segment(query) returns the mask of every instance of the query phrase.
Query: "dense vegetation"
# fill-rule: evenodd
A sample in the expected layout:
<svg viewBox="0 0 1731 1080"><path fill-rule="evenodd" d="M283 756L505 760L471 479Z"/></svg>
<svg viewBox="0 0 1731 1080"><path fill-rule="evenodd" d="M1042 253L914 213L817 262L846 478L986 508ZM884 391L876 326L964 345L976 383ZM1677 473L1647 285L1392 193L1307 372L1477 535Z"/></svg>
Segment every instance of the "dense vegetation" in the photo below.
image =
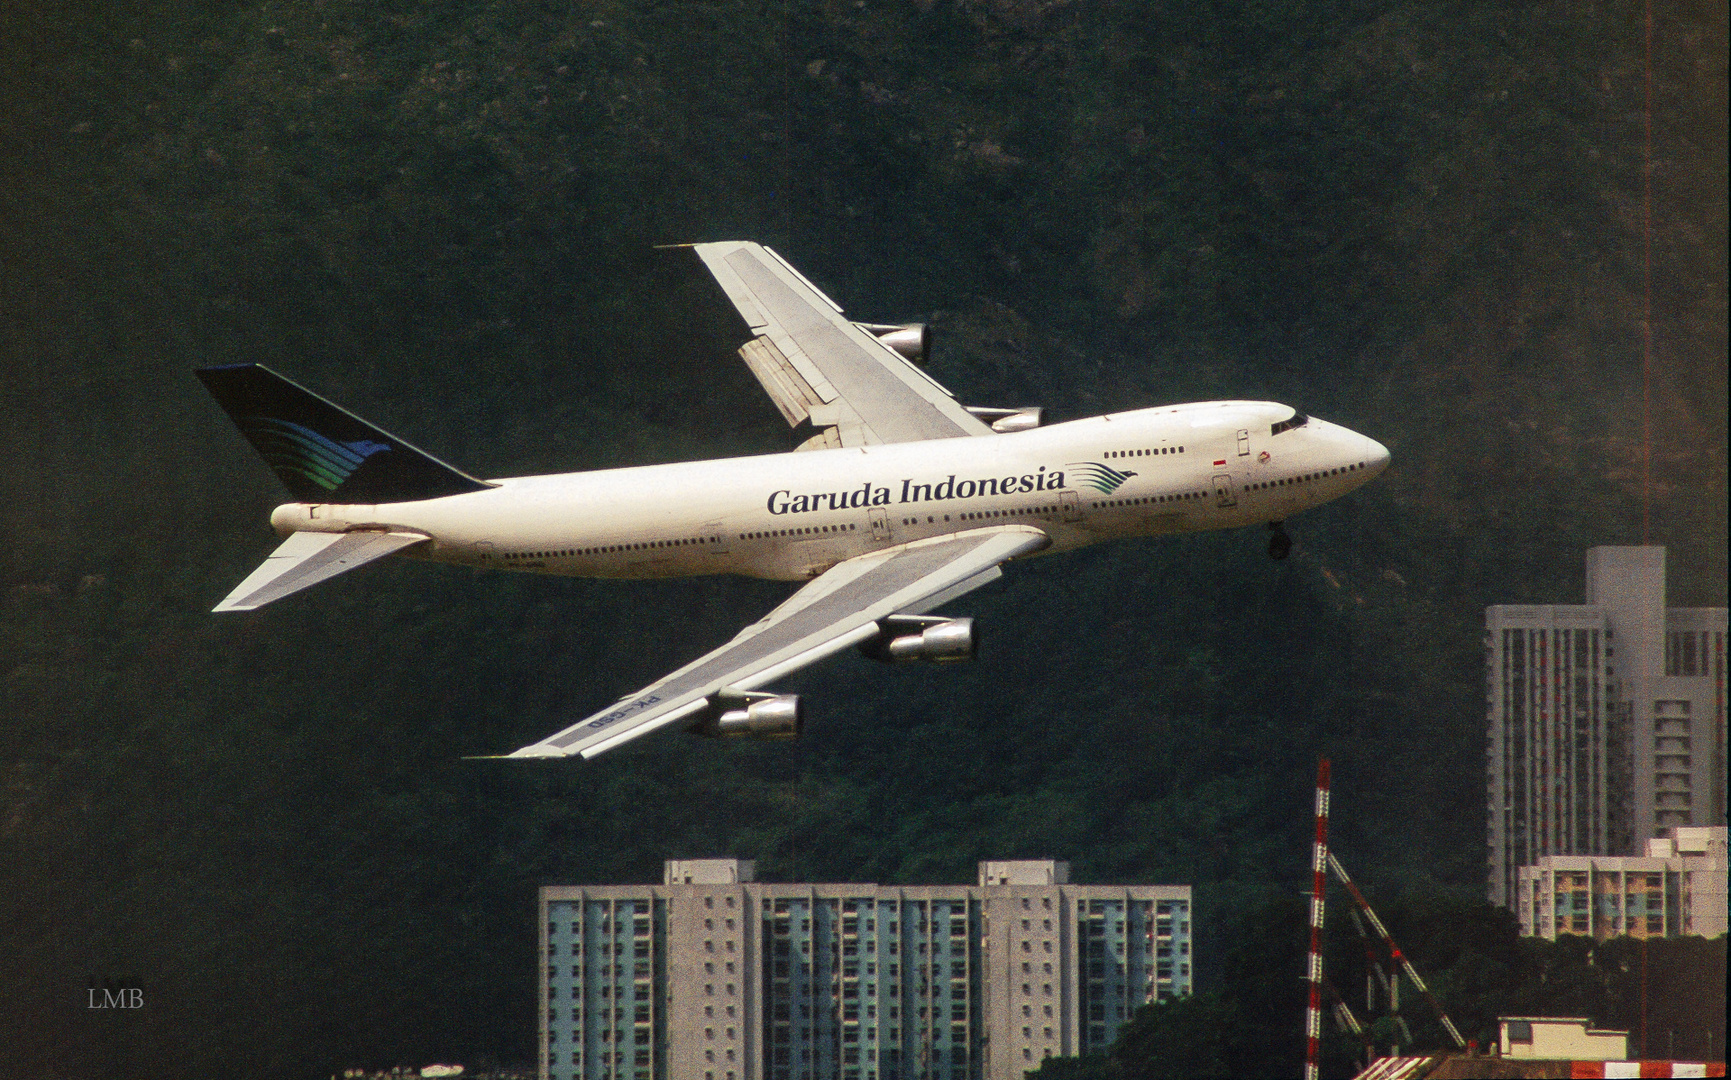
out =
<svg viewBox="0 0 1731 1080"><path fill-rule="evenodd" d="M1630 1052L1637 1057L1716 1061L1724 1055L1726 938L1606 941L1522 939L1510 914L1481 903L1433 896L1386 905L1380 913L1460 1032L1481 1053L1497 1046L1499 1016L1587 1016L1598 1028L1628 1031ZM1292 970L1303 971L1309 905L1284 897L1252 915L1223 957L1221 986L1191 997L1144 1007L1123 1030L1109 1053L1083 1058L1052 1058L1028 1076L1042 1080L1174 1080L1298 1075L1303 1060L1304 1044L1295 1038ZM1454 1044L1423 997L1403 981L1400 1012L1410 1039L1390 1012L1385 991L1375 991L1375 1010L1366 1008L1367 955L1344 910L1334 907L1324 957L1327 977L1363 1026L1376 1053L1452 1051ZM1364 1042L1339 1028L1326 998L1321 1069L1323 1076L1349 1076L1364 1067Z"/></svg>
<svg viewBox="0 0 1731 1080"><path fill-rule="evenodd" d="M1068 857L1079 881L1189 882L1197 887L1203 988L1228 992L1233 941L1289 932L1271 913L1302 888L1313 761L1334 758L1339 850L1357 876L1418 906L1478 894L1483 864L1479 629L1485 603L1577 600L1585 546L1648 540L1670 546L1673 604L1725 603L1726 15L1722 4L1667 4L1654 27L1652 215L1644 213L1644 27L1638 4L952 0L780 3L503 0L106 0L0 11L0 485L0 986L4 1072L41 1077L312 1076L349 1064L532 1057L535 886L657 879L662 858L726 853L757 859L762 877L899 882L971 881L976 858ZM785 450L791 438L735 357L736 319L694 265L652 244L736 236L771 242L863 319L930 318L940 334L934 374L973 404L1045 404L1058 418L1199 397L1273 397L1373 434L1393 448L1396 467L1358 495L1294 522L1295 557L1273 565L1254 531L1110 546L1012 569L1005 587L967 601L991 637L968 671L888 671L847 659L792 680L820 709L794 748L658 738L587 764L521 768L459 759L520 746L728 636L787 592L754 580L613 583L473 575L412 564L375 567L255 614L213 618L207 609L267 553L275 483L189 374L199 364L262 360L482 476ZM148 1005L130 1014L84 1009L87 979L140 980Z"/></svg>

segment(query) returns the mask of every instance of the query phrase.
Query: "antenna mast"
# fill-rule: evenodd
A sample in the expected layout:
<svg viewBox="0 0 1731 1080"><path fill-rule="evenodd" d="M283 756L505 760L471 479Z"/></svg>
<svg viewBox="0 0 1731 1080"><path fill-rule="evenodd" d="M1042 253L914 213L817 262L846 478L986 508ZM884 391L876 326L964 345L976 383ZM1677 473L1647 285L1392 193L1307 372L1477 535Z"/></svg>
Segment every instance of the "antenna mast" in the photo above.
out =
<svg viewBox="0 0 1731 1080"><path fill-rule="evenodd" d="M1309 994L1306 1021L1307 1054L1304 1075L1305 1080L1318 1080L1323 970L1321 950L1329 856L1327 846L1330 769L1329 760L1325 757L1319 760L1315 804L1315 838L1313 848L1313 887L1311 899L1310 944L1308 967Z"/></svg>

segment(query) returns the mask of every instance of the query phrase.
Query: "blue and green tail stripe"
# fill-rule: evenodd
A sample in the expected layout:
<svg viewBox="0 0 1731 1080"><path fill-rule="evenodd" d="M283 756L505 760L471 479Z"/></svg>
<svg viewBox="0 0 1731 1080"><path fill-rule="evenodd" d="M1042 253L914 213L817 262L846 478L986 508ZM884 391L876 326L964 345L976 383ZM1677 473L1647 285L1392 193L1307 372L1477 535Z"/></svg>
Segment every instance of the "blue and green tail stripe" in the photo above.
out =
<svg viewBox="0 0 1731 1080"><path fill-rule="evenodd" d="M299 424L267 417L245 417L237 419L237 425L277 472L287 470L309 480L327 491L333 491L349 478L367 458L378 452L392 450L390 445L369 440L339 443Z"/></svg>
<svg viewBox="0 0 1731 1080"><path fill-rule="evenodd" d="M368 503L414 501L485 489L490 485L443 462L263 366L250 364L197 370L196 374L296 499L305 502Z"/></svg>
<svg viewBox="0 0 1731 1080"><path fill-rule="evenodd" d="M1114 492L1128 479L1138 474L1132 471L1120 471L1098 462L1080 462L1065 465L1079 478L1079 482L1108 495Z"/></svg>

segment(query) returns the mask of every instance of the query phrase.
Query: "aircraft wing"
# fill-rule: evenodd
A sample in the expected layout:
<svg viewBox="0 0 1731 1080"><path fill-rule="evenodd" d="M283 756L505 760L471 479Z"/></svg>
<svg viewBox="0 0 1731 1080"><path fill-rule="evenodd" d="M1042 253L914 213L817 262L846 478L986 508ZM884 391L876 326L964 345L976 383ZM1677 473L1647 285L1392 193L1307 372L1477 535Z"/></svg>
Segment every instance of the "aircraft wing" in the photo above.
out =
<svg viewBox="0 0 1731 1080"><path fill-rule="evenodd" d="M875 336L844 317L843 310L770 249L754 242L733 241L692 245L755 335L739 352L792 426L808 419L820 432L801 449L905 442L989 434L992 428L966 411L946 389Z"/></svg>
<svg viewBox="0 0 1731 1080"><path fill-rule="evenodd" d="M359 531L343 533L297 532L293 533L251 574L240 583L213 611L251 610L367 563L428 540L426 535L408 532Z"/></svg>
<svg viewBox="0 0 1731 1080"><path fill-rule="evenodd" d="M894 614L921 614L1000 576L999 563L1043 548L1051 541L1043 531L1026 525L1002 525L923 540L846 560L804 586L788 600L726 644L654 684L541 741L506 755L513 758L581 756L588 758L671 724L695 723L720 700L735 698L846 648L879 635L881 619Z"/></svg>

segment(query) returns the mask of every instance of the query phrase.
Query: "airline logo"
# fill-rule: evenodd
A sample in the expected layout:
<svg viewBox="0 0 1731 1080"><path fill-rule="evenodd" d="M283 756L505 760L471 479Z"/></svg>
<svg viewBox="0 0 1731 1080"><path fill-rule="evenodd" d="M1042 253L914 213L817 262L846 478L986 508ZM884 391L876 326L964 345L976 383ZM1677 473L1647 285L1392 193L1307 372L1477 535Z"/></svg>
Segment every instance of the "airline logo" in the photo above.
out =
<svg viewBox="0 0 1731 1080"><path fill-rule="evenodd" d="M797 493L785 489L770 493L766 503L767 512L777 515L889 505L893 502L908 503L929 502L1058 490L1064 486L1066 474L1061 471L1048 472L1046 466L1040 466L1034 473L958 480L956 473L937 483L917 483L911 478L901 479L898 499L891 488L865 483L856 491Z"/></svg>
<svg viewBox="0 0 1731 1080"><path fill-rule="evenodd" d="M274 469L301 475L326 490L334 490L349 478L366 459L379 452L392 449L389 445L371 441L337 442L299 424L267 417L247 417L240 420L242 430Z"/></svg>
<svg viewBox="0 0 1731 1080"><path fill-rule="evenodd" d="M1079 463L1069 463L1067 467L1075 470L1082 483L1108 495L1117 490L1128 478L1137 475L1134 471L1119 471L1098 462L1083 462Z"/></svg>

